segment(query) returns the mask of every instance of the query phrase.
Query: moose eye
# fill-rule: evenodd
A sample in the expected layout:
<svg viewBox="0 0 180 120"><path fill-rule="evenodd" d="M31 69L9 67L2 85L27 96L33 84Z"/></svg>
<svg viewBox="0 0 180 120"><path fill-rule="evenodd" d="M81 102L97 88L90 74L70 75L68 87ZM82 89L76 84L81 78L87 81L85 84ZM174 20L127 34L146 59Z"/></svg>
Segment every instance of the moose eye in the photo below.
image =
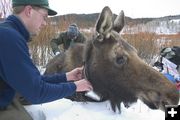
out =
<svg viewBox="0 0 180 120"><path fill-rule="evenodd" d="M116 63L120 65L122 65L126 63L127 59L128 58L124 56L120 56L116 58Z"/></svg>

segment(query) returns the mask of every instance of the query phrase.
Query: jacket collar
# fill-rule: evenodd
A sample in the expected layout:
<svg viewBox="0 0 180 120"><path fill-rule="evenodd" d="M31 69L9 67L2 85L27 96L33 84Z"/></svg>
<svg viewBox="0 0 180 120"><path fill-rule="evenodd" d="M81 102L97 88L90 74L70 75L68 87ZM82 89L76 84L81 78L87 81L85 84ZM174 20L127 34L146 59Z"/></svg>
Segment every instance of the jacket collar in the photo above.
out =
<svg viewBox="0 0 180 120"><path fill-rule="evenodd" d="M22 35L27 42L31 41L30 40L30 35L28 31L23 23L20 19L20 18L14 15L11 15L4 21L8 23Z"/></svg>

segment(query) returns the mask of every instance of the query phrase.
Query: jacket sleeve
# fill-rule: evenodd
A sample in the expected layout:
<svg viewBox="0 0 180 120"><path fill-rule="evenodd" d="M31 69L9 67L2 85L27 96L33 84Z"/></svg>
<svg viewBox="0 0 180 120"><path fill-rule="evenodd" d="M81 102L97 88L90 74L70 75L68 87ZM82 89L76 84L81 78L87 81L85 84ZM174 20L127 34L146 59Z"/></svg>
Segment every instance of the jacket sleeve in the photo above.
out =
<svg viewBox="0 0 180 120"><path fill-rule="evenodd" d="M61 83L51 83L46 81L51 81L50 78L46 78L44 82L44 77L40 75L40 73L36 67L33 63L31 59L28 51L28 47L26 41L27 40L24 40L22 36L18 35L20 33L14 33L5 31L7 32L3 35L2 33L2 38L0 41L0 72L2 72L2 76L6 83L12 88L18 92L22 95L29 101L34 104L38 103L43 103L53 101L62 98L66 96L69 96L75 93L76 89L76 85L72 82L64 82L66 81L65 77L61 77L62 81Z"/></svg>
<svg viewBox="0 0 180 120"><path fill-rule="evenodd" d="M49 75L42 75L42 79L47 82L52 83L60 83L65 82L63 83L67 82L66 74L64 73L60 74L56 73L55 74Z"/></svg>
<svg viewBox="0 0 180 120"><path fill-rule="evenodd" d="M61 33L58 38L53 39L50 41L50 45L54 54L57 52L60 52L61 54L61 52L58 46L61 44L63 44L63 37L62 33Z"/></svg>

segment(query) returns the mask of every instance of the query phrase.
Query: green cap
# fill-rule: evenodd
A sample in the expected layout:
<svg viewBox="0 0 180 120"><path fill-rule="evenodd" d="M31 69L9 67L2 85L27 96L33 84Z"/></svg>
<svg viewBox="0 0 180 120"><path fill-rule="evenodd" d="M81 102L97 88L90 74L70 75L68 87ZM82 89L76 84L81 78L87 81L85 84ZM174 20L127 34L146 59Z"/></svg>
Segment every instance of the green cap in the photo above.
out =
<svg viewBox="0 0 180 120"><path fill-rule="evenodd" d="M50 8L49 9L49 5L48 0L12 0L12 5L13 7L23 5L32 5L39 6L48 10L48 15L53 16L51 15L55 15L58 13Z"/></svg>

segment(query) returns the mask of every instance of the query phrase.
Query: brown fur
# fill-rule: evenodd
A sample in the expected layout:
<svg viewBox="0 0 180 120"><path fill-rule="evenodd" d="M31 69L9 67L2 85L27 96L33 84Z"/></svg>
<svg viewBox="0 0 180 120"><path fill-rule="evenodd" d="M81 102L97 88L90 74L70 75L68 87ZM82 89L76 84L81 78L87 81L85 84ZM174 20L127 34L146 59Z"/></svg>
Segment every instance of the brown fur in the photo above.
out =
<svg viewBox="0 0 180 120"><path fill-rule="evenodd" d="M76 43L76 44L72 46L64 53L60 54L56 56L51 60L50 60L46 66L46 70L44 74L49 74L61 72L65 71L64 72L72 70L73 68L82 66L83 62L81 61L83 61L82 54L84 46L84 44L80 43Z"/></svg>
<svg viewBox="0 0 180 120"><path fill-rule="evenodd" d="M57 72L66 71L72 70L74 68L82 65L82 55L85 62L85 66L86 76L93 86L94 90L98 95L102 96L104 100L110 100L113 111L114 110L115 112L117 107L120 112L120 103L122 102L128 106L139 99L143 101L146 105L153 109L159 109L164 110L165 105L177 105L179 100L179 93L175 86L160 73L156 71L148 65L138 56L135 48L133 47L120 37L119 33L122 29L124 25L124 14L122 10L121 14L113 21L113 15L109 7L105 7L102 11L96 26L97 35L95 36L93 40L87 41L84 49L82 45L75 45L76 47L71 48L63 55L55 57L47 66L46 74ZM80 100L76 96L75 100Z"/></svg>

